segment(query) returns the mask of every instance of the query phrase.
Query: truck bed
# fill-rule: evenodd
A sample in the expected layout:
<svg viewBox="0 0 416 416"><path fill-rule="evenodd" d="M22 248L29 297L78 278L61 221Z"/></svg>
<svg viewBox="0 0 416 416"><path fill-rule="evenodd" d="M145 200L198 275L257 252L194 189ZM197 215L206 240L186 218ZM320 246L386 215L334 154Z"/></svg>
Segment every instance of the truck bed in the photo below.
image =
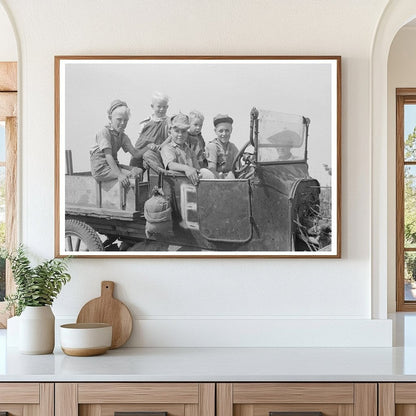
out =
<svg viewBox="0 0 416 416"><path fill-rule="evenodd" d="M140 182L136 179L130 179L130 189L123 188L117 180L105 182L98 182L92 177L90 172L79 172L74 174L65 176L65 210L67 215L84 216L91 216L99 218L108 218L128 220L133 220L139 218L143 215L143 206L145 201L148 197L149 189L149 182Z"/></svg>

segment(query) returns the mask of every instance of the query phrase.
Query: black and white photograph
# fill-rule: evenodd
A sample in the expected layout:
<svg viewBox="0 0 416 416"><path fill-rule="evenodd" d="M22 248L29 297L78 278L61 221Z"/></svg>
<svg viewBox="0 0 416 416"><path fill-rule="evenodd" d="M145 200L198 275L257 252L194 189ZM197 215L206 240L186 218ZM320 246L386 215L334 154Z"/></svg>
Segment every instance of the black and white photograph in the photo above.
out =
<svg viewBox="0 0 416 416"><path fill-rule="evenodd" d="M340 57L115 57L57 56L55 60L56 186L56 256L121 257L340 257L340 124Z"/></svg>

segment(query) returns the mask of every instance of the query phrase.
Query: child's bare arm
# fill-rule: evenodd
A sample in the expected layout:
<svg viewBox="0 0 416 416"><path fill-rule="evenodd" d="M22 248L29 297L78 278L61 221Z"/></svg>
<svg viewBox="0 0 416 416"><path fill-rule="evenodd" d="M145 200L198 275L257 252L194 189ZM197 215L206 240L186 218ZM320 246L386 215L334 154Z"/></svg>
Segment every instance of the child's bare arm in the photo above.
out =
<svg viewBox="0 0 416 416"><path fill-rule="evenodd" d="M142 158L144 153L148 150L154 150L158 149L158 146L156 144L152 143L149 144L143 148L139 149L136 149L132 144L128 144L128 151L133 157L138 159Z"/></svg>
<svg viewBox="0 0 416 416"><path fill-rule="evenodd" d="M198 182L198 174L197 170L193 167L175 162L171 161L173 162L169 162L168 167L171 170L182 172L184 172L186 176L190 179L193 185L196 185Z"/></svg>

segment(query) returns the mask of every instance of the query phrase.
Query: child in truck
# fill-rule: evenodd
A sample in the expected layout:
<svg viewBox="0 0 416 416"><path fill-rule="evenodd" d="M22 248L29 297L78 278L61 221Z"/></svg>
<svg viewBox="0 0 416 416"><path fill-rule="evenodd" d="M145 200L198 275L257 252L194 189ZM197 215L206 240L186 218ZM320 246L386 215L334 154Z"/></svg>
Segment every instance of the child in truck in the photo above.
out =
<svg viewBox="0 0 416 416"><path fill-rule="evenodd" d="M187 137L185 141L189 148L194 152L198 162L199 168L207 168L208 164L206 159L205 150L205 142L202 136L201 132L204 120L204 115L200 111L196 110L192 110L189 114L189 121L190 125L187 133ZM160 147L162 147L173 139L171 134L168 137Z"/></svg>
<svg viewBox="0 0 416 416"><path fill-rule="evenodd" d="M166 114L169 106L169 97L165 94L156 91L152 96L151 107L153 111L152 115L140 122L139 129L139 135L134 147L139 150L150 148L152 150L158 150L168 136L169 135L170 121ZM133 166L143 168L143 161L141 157L137 158L133 157L130 162L130 166Z"/></svg>
<svg viewBox="0 0 416 416"><path fill-rule="evenodd" d="M128 152L135 157L141 157L144 152L147 148L140 151L135 149L129 138L124 132L130 116L130 110L125 102L117 99L110 104L107 112L109 123L96 134L96 144L90 149L90 156L91 172L93 177L100 182L110 181L116 179L127 189L130 185L130 178L141 178L143 171L141 168L128 166L120 164L117 157L118 151L122 148L126 153Z"/></svg>
<svg viewBox="0 0 416 416"><path fill-rule="evenodd" d="M196 110L192 110L189 114L190 126L188 133L188 144L191 149L195 152L197 159L200 168L207 168L208 164L206 159L205 150L205 142L201 132L204 121L204 116L201 112Z"/></svg>
<svg viewBox="0 0 416 416"><path fill-rule="evenodd" d="M216 177L207 169L200 167L194 151L190 149L187 143L188 135L188 131L190 127L190 121L188 116L184 114L178 114L172 118L171 124L170 137L166 144L163 145L161 151L161 155L165 169L183 172L188 177L193 185L196 185L200 179L213 179Z"/></svg>
<svg viewBox="0 0 416 416"><path fill-rule="evenodd" d="M216 133L216 138L207 144L206 149L208 168L220 179L233 179L234 175L232 172L232 165L238 153L238 148L230 140L232 129L233 120L228 114L218 114L213 120L215 135Z"/></svg>

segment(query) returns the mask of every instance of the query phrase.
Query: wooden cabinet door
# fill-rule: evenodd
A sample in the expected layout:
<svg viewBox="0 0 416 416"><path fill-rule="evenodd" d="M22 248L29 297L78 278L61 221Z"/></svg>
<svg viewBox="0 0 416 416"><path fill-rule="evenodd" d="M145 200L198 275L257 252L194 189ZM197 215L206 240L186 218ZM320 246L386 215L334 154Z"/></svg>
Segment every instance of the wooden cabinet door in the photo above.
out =
<svg viewBox="0 0 416 416"><path fill-rule="evenodd" d="M122 383L56 383L55 388L55 416L113 416L118 413L125 413L132 416L136 414L142 416L215 416L215 383L130 383L124 382Z"/></svg>
<svg viewBox="0 0 416 416"><path fill-rule="evenodd" d="M217 416L354 416L377 416L377 383L219 383L217 387Z"/></svg>
<svg viewBox="0 0 416 416"><path fill-rule="evenodd" d="M416 416L416 383L379 383L379 416Z"/></svg>
<svg viewBox="0 0 416 416"><path fill-rule="evenodd" d="M0 383L0 415L17 416L54 416L54 387L53 383Z"/></svg>

